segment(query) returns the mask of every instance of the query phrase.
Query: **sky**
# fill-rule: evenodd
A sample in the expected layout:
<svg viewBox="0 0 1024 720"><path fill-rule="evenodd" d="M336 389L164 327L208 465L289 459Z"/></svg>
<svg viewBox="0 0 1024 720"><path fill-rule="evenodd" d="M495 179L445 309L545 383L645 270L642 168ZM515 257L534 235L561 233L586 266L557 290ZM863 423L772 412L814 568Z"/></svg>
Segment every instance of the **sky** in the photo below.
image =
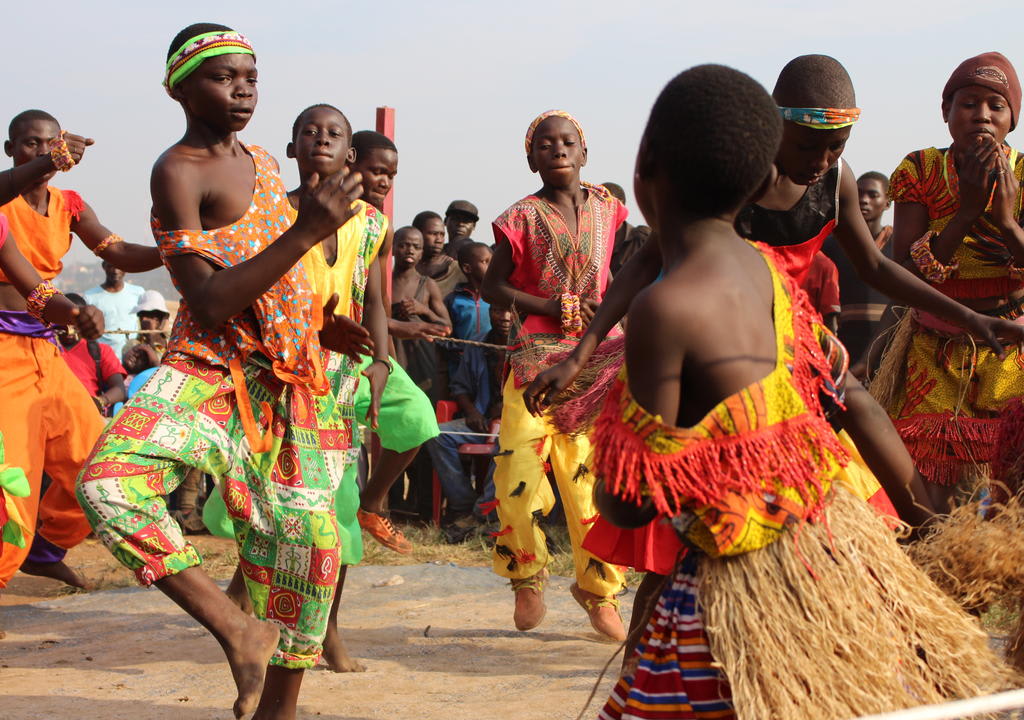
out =
<svg viewBox="0 0 1024 720"><path fill-rule="evenodd" d="M442 213L452 199L467 199L479 206L481 219L474 237L491 243L490 221L518 199L540 187L524 161L523 136L531 120L544 109L561 108L575 114L587 134L589 161L582 178L591 182L616 181L631 194L633 162L648 112L661 87L677 73L696 64L716 62L746 71L770 90L782 65L799 54L824 53L838 58L852 75L862 113L843 156L857 174L874 169L888 174L912 149L949 144L940 113L940 89L962 59L990 50L1003 51L1024 75L1024 5L1018 0L993 0L983 5L952 0L906 1L844 3L801 0L740 0L698 3L687 0L493 2L478 0L359 2L309 0L170 3L48 0L45 10L27 1L5 8L0 116L5 121L25 108L40 108L55 114L65 129L96 139L80 166L54 179L57 186L78 190L110 229L133 241L150 243L148 180L153 161L184 132L184 115L160 86L168 45L180 29L194 22L220 22L241 31L254 43L259 71L259 105L242 141L265 147L278 158L288 188L297 185L297 173L284 154L294 117L308 105L326 101L344 110L355 129L373 128L376 106L394 106L400 162L395 189L395 226L407 225L420 209ZM79 243L71 258L82 262L92 257ZM631 222L642 221L630 196Z"/></svg>

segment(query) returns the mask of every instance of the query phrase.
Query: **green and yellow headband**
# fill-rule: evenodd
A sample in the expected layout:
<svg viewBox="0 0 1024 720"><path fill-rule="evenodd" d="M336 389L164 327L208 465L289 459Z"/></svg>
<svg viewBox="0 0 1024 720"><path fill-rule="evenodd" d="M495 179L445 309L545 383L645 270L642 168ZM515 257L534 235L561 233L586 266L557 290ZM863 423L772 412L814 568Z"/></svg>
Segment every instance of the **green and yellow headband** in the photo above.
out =
<svg viewBox="0 0 1024 720"><path fill-rule="evenodd" d="M859 118L862 111L858 108L839 109L833 108L800 108L778 107L783 119L797 124L815 129L826 130L833 130L853 125Z"/></svg>
<svg viewBox="0 0 1024 720"><path fill-rule="evenodd" d="M168 91L197 69L202 62L209 58L227 54L244 54L255 55L250 41L241 34L230 30L223 30L204 33L187 40L167 61L164 85Z"/></svg>

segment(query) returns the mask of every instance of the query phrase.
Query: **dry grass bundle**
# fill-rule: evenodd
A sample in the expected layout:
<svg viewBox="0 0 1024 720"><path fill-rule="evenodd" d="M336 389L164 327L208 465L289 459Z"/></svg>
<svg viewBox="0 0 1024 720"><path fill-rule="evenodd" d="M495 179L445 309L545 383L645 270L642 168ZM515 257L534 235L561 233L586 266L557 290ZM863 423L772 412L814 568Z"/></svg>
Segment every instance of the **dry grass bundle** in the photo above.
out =
<svg viewBox="0 0 1024 720"><path fill-rule="evenodd" d="M1024 591L1024 505L1020 496L1014 496L1003 502L986 507L977 499L963 504L937 520L926 537L909 547L908 552L915 563L944 591L969 610L982 610L994 603L1019 597Z"/></svg>
<svg viewBox="0 0 1024 720"><path fill-rule="evenodd" d="M892 412L906 381L906 357L914 332L911 313L908 309L895 324L885 332L889 335L878 369L868 387L870 393L885 410ZM872 344L882 341L883 336L879 336Z"/></svg>
<svg viewBox="0 0 1024 720"><path fill-rule="evenodd" d="M738 557L701 563L700 575L701 598L712 653L728 677L737 714L742 719L795 718L838 719L975 696L1014 686L1015 673L995 656L980 625L913 565L881 518L869 506L839 488L828 511L829 525L804 526L795 539L781 540L764 549Z"/></svg>

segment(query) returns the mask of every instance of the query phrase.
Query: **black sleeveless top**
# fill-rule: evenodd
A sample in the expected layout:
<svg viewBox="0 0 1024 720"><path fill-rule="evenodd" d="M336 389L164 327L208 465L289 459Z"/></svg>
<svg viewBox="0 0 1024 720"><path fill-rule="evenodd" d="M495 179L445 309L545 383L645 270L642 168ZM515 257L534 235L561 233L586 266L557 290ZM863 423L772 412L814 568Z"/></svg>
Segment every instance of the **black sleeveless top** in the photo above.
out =
<svg viewBox="0 0 1024 720"><path fill-rule="evenodd" d="M828 223L837 217L838 194L841 160L829 169L821 181L808 187L802 198L790 210L771 210L752 204L745 206L737 216L736 227L739 234L748 239L775 247L797 245L816 237Z"/></svg>

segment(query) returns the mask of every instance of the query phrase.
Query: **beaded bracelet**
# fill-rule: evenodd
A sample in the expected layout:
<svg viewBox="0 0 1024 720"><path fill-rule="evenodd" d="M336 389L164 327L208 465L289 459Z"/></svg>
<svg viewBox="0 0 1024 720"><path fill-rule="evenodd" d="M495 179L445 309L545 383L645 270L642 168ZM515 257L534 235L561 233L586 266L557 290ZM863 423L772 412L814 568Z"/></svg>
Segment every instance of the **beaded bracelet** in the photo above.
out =
<svg viewBox="0 0 1024 720"><path fill-rule="evenodd" d="M111 246L118 243L123 243L124 241L122 237L116 234L112 233L98 244L93 250L93 252L96 256L100 256L102 252Z"/></svg>
<svg viewBox="0 0 1024 720"><path fill-rule="evenodd" d="M50 281L46 280L37 285L26 298L26 310L28 314L42 323L46 324L43 314L46 307L50 300L59 293Z"/></svg>
<svg viewBox="0 0 1024 720"><path fill-rule="evenodd" d="M76 163L70 152L62 131L60 136L49 140L49 147L51 160L56 169L65 173L74 167Z"/></svg>
<svg viewBox="0 0 1024 720"><path fill-rule="evenodd" d="M925 279L936 284L942 283L949 279L958 270L959 264L955 261L948 265L942 264L934 255L931 248L931 240L937 233L929 231L911 245L910 252L911 257Z"/></svg>
<svg viewBox="0 0 1024 720"><path fill-rule="evenodd" d="M567 335L577 335L582 332L582 317L580 311L580 300L579 296L573 293L563 293L560 300L561 310L561 325L563 333Z"/></svg>

